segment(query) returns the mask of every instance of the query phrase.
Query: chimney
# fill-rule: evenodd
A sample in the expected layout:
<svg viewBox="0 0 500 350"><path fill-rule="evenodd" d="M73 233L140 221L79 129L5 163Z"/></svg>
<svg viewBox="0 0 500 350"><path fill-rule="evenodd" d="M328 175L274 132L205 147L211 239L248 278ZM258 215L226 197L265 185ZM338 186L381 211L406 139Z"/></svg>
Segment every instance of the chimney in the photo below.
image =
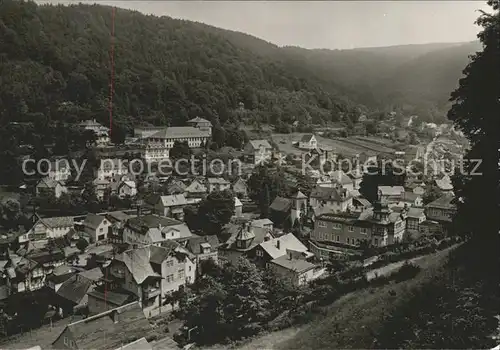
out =
<svg viewBox="0 0 500 350"><path fill-rule="evenodd" d="M111 313L111 317L113 321L115 324L118 323L118 312L114 311Z"/></svg>
<svg viewBox="0 0 500 350"><path fill-rule="evenodd" d="M289 260L292 260L293 258L293 256L292 251L289 251L288 256Z"/></svg>
<svg viewBox="0 0 500 350"><path fill-rule="evenodd" d="M276 244L276 248L279 249L280 249L280 241L281 240L277 239Z"/></svg>

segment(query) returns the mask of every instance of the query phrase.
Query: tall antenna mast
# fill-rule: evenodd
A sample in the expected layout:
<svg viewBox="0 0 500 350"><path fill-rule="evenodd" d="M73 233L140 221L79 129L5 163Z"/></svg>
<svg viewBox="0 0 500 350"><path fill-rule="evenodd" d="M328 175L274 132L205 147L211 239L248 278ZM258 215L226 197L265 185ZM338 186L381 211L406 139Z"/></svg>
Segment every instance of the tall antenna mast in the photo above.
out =
<svg viewBox="0 0 500 350"><path fill-rule="evenodd" d="M114 82L114 59L115 27L115 14L116 8L112 6L111 34L110 59L110 80L109 103L108 107L109 111L109 120L110 136L112 131L113 109Z"/></svg>

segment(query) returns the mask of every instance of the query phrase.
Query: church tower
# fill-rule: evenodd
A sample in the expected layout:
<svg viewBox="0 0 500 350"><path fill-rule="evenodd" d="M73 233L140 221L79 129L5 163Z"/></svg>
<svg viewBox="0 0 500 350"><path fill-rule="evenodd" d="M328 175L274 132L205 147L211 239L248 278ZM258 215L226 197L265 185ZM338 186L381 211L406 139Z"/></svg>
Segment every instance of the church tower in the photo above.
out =
<svg viewBox="0 0 500 350"><path fill-rule="evenodd" d="M291 222L292 228L295 223L296 220L307 214L307 198L300 190L296 190L298 191L291 197L292 203L290 219L291 217Z"/></svg>

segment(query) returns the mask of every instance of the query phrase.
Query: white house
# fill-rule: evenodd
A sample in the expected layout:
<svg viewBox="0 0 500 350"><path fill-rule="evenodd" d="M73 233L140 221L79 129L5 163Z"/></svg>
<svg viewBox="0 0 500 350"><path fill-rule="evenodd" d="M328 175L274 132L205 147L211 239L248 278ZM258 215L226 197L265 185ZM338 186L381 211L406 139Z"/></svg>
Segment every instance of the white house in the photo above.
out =
<svg viewBox="0 0 500 350"><path fill-rule="evenodd" d="M244 152L246 160L251 163L256 165L264 163L271 160L273 148L267 140L250 140L244 148Z"/></svg>
<svg viewBox="0 0 500 350"><path fill-rule="evenodd" d="M90 237L92 242L99 242L104 240L108 238L108 234L111 230L112 223L104 216L98 215L92 213L88 213L83 224L84 230Z"/></svg>
<svg viewBox="0 0 500 350"><path fill-rule="evenodd" d="M168 295L179 290L183 285L194 283L196 276L196 258L177 242L169 241L163 246L150 245L126 251L120 256L111 262L110 269L111 276L122 276L122 288L134 294L140 300L145 316L149 317L157 315L162 311L166 311L171 308L170 305L164 305Z"/></svg>
<svg viewBox="0 0 500 350"><path fill-rule="evenodd" d="M181 241L186 240L193 235L185 223L171 218L163 217L156 215L146 215L144 216L139 216L128 219L125 224L123 234L123 242L137 246L153 244L160 246L164 241L173 240Z"/></svg>
<svg viewBox="0 0 500 350"><path fill-rule="evenodd" d="M171 149L176 141L181 142L187 142L190 148L196 148L203 147L210 139L212 131L212 125L210 121L198 117L186 122L191 126L175 127L170 127L156 130L152 133L145 133L141 140L142 144L142 156L147 161L158 161L169 158Z"/></svg>
<svg viewBox="0 0 500 350"><path fill-rule="evenodd" d="M154 210L157 214L165 217L169 217L180 220L183 220L184 216L184 209L189 203L184 195L185 194L176 194L174 195L168 195L159 197L154 205Z"/></svg>
<svg viewBox="0 0 500 350"><path fill-rule="evenodd" d="M109 158L107 159L102 159L99 167L96 171L96 178L100 180L110 180L117 175L126 175L129 171L128 164L127 160L115 158Z"/></svg>
<svg viewBox="0 0 500 350"><path fill-rule="evenodd" d="M104 146L108 144L109 144L110 140L109 135L109 128L106 127L99 123L94 119L92 120L87 120L83 121L78 125L84 130L88 130L93 131L96 136L96 144L99 146Z"/></svg>
<svg viewBox="0 0 500 350"><path fill-rule="evenodd" d="M223 191L227 189L230 189L231 185L231 183L223 178L219 177L211 177L207 179L208 189L209 192L216 191Z"/></svg>
<svg viewBox="0 0 500 350"><path fill-rule="evenodd" d="M53 196L56 198L60 198L63 193L67 193L67 188L60 182L56 180L52 179L48 177L44 177L46 178L41 179L36 186L36 193L39 197L39 195L48 195Z"/></svg>
<svg viewBox="0 0 500 350"><path fill-rule="evenodd" d="M22 243L33 240L45 240L50 238L54 239L64 237L74 226L74 218L70 216L60 217L40 218L37 214L35 217L36 221L32 228L25 234L19 237L19 242Z"/></svg>
<svg viewBox="0 0 500 350"><path fill-rule="evenodd" d="M316 137L312 134L304 134L299 142L299 148L302 149L308 149L306 150L316 149L318 144L317 141Z"/></svg>
<svg viewBox="0 0 500 350"><path fill-rule="evenodd" d="M123 198L126 197L132 197L136 195L137 195L137 191L136 184L134 181L124 181L119 184L118 189L118 193L119 197Z"/></svg>
<svg viewBox="0 0 500 350"><path fill-rule="evenodd" d="M352 206L352 197L347 189L340 187L326 187L318 186L312 190L309 199L309 203L312 208L319 208L319 207L328 209L334 212L345 212L348 208Z"/></svg>
<svg viewBox="0 0 500 350"><path fill-rule="evenodd" d="M237 198L239 197L234 197L234 203L235 201L234 207L235 205L235 211L234 215L237 217L241 217L243 212L242 210L243 206L242 202Z"/></svg>
<svg viewBox="0 0 500 350"><path fill-rule="evenodd" d="M59 160L52 161L50 164L50 169L49 167L47 176L49 179L64 183L66 181L70 178L71 174L71 169L68 160L64 159L57 159Z"/></svg>

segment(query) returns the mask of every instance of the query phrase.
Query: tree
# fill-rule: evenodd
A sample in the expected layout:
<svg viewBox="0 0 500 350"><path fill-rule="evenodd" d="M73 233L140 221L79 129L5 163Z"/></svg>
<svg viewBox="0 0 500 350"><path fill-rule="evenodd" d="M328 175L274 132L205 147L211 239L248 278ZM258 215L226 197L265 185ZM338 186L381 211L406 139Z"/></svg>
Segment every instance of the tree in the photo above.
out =
<svg viewBox="0 0 500 350"><path fill-rule="evenodd" d="M463 233L472 232L474 237L483 242L489 242L485 237L494 237L498 235L499 221L498 209L500 199L498 138L500 107L500 67L497 62L500 55L499 39L500 35L499 6L498 1L489 0L488 4L493 8L493 14L482 13L477 23L484 28L478 36L483 45L483 50L473 55L471 61L463 72L465 77L460 80L459 87L451 94L452 107L449 111L448 118L454 122L455 127L463 131L470 143L470 149L465 157L465 165L466 174L461 174L454 179L455 194L458 199L457 204L457 214L455 218L456 228ZM478 159L482 162L474 172L483 174L480 176L470 174L476 165Z"/></svg>
<svg viewBox="0 0 500 350"><path fill-rule="evenodd" d="M428 204L439 198L442 194L438 187L434 185L428 186L425 191L422 199L424 204Z"/></svg>
<svg viewBox="0 0 500 350"><path fill-rule="evenodd" d="M378 130L378 128L376 122L372 120L371 120L367 122L365 126L366 127L366 131L367 135L373 135L377 134Z"/></svg>
<svg viewBox="0 0 500 350"><path fill-rule="evenodd" d="M117 123L113 123L112 127L110 131L110 139L112 143L117 144L122 144L125 142L126 136L126 130L122 124Z"/></svg>
<svg viewBox="0 0 500 350"><path fill-rule="evenodd" d="M227 283L226 289L227 293L225 304L224 312L226 316L226 322L231 333L235 335L237 339L239 338L252 336L261 330L261 323L267 319L269 314L269 302L267 299L267 291L261 274L255 265L244 258L240 258L235 266L231 264L224 272L224 278Z"/></svg>
<svg viewBox="0 0 500 350"><path fill-rule="evenodd" d="M261 213L261 217L266 218L268 217L269 213L270 201L270 197L269 188L267 184L264 184L264 188L262 189L261 196L259 203Z"/></svg>
<svg viewBox="0 0 500 350"><path fill-rule="evenodd" d="M227 224L234 213L234 194L229 189L224 191L212 191L200 204L198 212L198 216L200 221L202 231L207 235L220 234L223 226Z"/></svg>
<svg viewBox="0 0 500 350"><path fill-rule="evenodd" d="M21 206L18 200L10 198L0 203L0 225L8 229L17 230L20 226L25 224L25 220L24 215L21 209Z"/></svg>
<svg viewBox="0 0 500 350"><path fill-rule="evenodd" d="M173 146L169 153L170 157L174 159L189 159L191 155L191 150L189 146L187 141L183 141L183 142L179 141L175 141Z"/></svg>
<svg viewBox="0 0 500 350"><path fill-rule="evenodd" d="M84 252L88 245L89 245L87 240L83 238L79 238L79 239L76 243L76 248L77 248L82 252Z"/></svg>

